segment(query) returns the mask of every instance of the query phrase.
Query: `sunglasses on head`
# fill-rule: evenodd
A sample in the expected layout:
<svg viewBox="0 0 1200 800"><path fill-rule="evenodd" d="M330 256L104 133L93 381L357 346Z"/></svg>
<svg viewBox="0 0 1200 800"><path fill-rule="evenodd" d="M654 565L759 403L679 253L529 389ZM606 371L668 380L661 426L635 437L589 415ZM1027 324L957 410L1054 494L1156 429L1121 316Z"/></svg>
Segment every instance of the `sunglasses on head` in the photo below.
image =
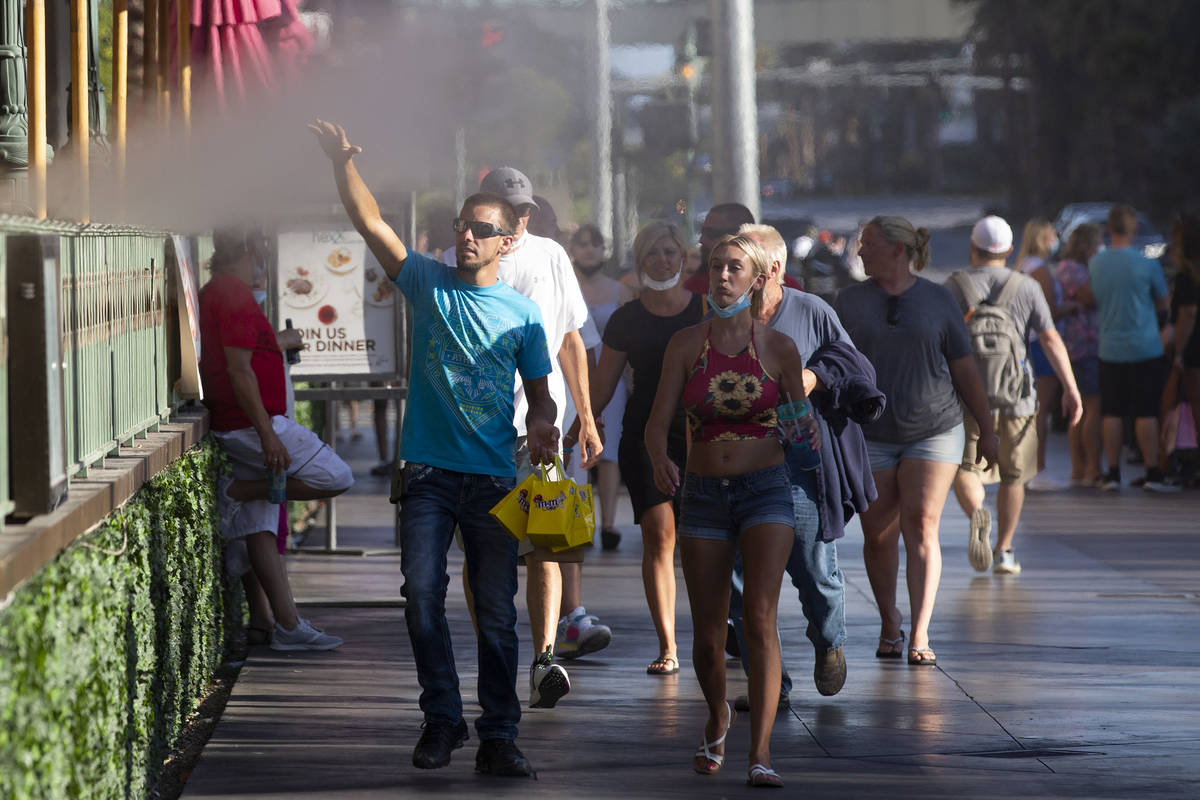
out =
<svg viewBox="0 0 1200 800"><path fill-rule="evenodd" d="M899 295L890 295L887 299L886 314L886 321L890 329L894 328L898 325L899 319L898 313Z"/></svg>
<svg viewBox="0 0 1200 800"><path fill-rule="evenodd" d="M501 227L487 222L466 220L462 218L455 218L452 222L452 227L455 233L462 233L469 230L476 239L484 239L499 236L509 236L513 234Z"/></svg>

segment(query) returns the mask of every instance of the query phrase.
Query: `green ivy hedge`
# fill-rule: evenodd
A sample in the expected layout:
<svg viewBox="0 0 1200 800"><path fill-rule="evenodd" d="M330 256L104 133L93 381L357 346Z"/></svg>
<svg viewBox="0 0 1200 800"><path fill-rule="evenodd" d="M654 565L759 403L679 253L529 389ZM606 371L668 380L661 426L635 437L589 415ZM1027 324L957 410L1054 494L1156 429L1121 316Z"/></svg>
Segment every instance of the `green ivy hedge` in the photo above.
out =
<svg viewBox="0 0 1200 800"><path fill-rule="evenodd" d="M225 585L220 536L216 530L215 479L221 456L210 438L147 483L130 501L20 587L0 615L0 798L143 798L161 773L164 757L225 654L231 634L241 626L243 609L240 587Z"/></svg>

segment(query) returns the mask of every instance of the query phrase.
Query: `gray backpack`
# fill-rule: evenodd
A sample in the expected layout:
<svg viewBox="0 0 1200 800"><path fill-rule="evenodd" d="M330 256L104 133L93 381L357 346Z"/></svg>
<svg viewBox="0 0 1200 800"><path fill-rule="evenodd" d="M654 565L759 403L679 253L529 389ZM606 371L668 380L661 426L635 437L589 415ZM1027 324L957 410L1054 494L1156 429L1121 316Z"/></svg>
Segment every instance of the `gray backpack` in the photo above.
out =
<svg viewBox="0 0 1200 800"><path fill-rule="evenodd" d="M968 306L965 319L974 355L984 383L990 409L1009 409L1032 394L1032 380L1025 366L1025 334L1012 315L1011 304L1025 277L1015 272L1010 273L995 301L990 301L980 293L975 283L961 270L950 275L961 291Z"/></svg>

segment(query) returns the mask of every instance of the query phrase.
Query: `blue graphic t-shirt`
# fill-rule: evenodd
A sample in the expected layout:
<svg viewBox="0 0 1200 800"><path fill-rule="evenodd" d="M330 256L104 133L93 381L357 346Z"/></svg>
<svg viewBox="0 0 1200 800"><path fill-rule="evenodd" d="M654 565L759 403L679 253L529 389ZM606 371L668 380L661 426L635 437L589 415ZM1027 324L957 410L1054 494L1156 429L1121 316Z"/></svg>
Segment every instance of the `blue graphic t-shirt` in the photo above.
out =
<svg viewBox="0 0 1200 800"><path fill-rule="evenodd" d="M502 282L481 288L463 282L452 269L410 250L396 283L414 308L412 355L409 398L402 430L401 456L405 460L460 472L515 477L514 375L517 371L525 381L549 375L551 368L541 314L536 304Z"/></svg>

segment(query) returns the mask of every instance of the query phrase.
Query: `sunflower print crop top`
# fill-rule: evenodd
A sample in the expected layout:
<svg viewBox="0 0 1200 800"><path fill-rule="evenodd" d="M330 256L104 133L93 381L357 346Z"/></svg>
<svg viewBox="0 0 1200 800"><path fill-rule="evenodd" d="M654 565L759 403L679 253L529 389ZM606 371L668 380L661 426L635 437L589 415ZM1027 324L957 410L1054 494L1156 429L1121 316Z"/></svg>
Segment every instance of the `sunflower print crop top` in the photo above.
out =
<svg viewBox="0 0 1200 800"><path fill-rule="evenodd" d="M711 322L705 337L703 349L692 366L682 394L687 420L694 442L732 441L767 438L773 435L777 424L776 407L780 401L778 382L766 372L758 358L752 324L750 341L746 349L734 356L723 354L710 346Z"/></svg>

